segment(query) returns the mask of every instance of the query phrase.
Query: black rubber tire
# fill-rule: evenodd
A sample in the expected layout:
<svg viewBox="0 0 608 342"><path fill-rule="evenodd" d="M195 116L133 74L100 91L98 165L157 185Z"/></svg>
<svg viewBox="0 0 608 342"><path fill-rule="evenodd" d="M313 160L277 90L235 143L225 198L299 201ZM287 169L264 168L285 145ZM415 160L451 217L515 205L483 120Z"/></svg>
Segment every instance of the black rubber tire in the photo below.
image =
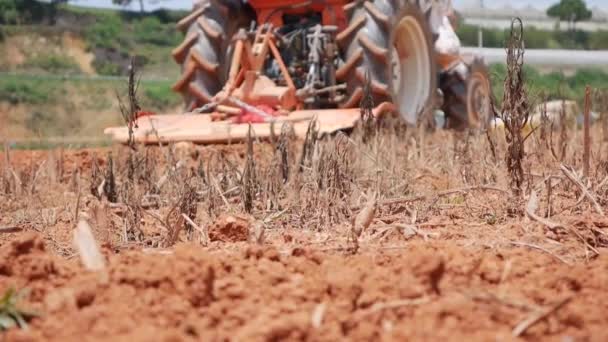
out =
<svg viewBox="0 0 608 342"><path fill-rule="evenodd" d="M475 59L468 67L468 75L466 79L463 79L455 72L441 76L440 86L444 96L444 101L442 109L446 116L446 128L458 130L463 130L468 128L481 130L485 130L491 122L493 118L493 112L491 108L491 98L492 94L491 83L487 67L481 60ZM476 104L474 97L479 89L475 87L484 87L481 90L487 93L487 97L483 98L484 103L481 106Z"/></svg>
<svg viewBox="0 0 608 342"><path fill-rule="evenodd" d="M429 50L429 57L432 61L431 87L428 102L430 104L435 93L436 84L436 76L432 42L433 40L428 22L428 11L424 12L426 1L369 0L365 1L354 1L344 6L345 11L349 19L349 26L337 35L337 40L341 50L343 62L337 72L338 80L346 82L348 96L341 106L345 108L357 107L363 95L366 71L370 74L372 95L375 105L385 101L391 101L395 96L392 85L393 69L391 62L391 53L395 24L405 16L414 16L424 30Z"/></svg>
<svg viewBox="0 0 608 342"><path fill-rule="evenodd" d="M184 42L173 51L173 56L176 62L182 66L181 76L172 88L176 91L183 94L186 111L207 104L215 94L221 90L226 81L230 59L232 43L231 39L238 29L247 25L247 19L239 0L206 0L193 9L192 13L180 21L177 25L180 30L185 31L186 35Z"/></svg>

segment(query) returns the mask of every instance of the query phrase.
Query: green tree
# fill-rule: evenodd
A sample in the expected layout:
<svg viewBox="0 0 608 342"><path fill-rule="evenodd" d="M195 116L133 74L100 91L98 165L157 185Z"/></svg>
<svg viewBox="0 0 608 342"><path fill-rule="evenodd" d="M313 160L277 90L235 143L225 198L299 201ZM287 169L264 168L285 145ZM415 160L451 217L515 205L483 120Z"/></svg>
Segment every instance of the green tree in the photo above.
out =
<svg viewBox="0 0 608 342"><path fill-rule="evenodd" d="M584 0L561 0L559 3L552 6L547 10L547 15L551 17L558 18L563 21L567 21L571 30L574 30L576 22L583 20L589 20L592 16L592 12L588 9L586 4Z"/></svg>
<svg viewBox="0 0 608 342"><path fill-rule="evenodd" d="M112 0L113 3L118 5L125 6L129 6L133 1L134 0ZM145 11L144 4L144 0L138 0L140 8L140 13L144 13Z"/></svg>

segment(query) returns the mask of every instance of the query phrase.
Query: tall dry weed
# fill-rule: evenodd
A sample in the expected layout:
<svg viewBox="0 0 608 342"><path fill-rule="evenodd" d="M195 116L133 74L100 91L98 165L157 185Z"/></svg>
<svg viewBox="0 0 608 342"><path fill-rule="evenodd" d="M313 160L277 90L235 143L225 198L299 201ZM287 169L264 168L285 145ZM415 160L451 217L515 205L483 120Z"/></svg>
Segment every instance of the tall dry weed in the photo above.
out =
<svg viewBox="0 0 608 342"><path fill-rule="evenodd" d="M507 42L507 75L504 82L504 94L502 107L500 116L505 125L505 133L507 144L506 163L510 178L510 187L512 195L516 198L522 198L522 186L525 180L523 164L523 160L525 156L524 144L525 140L522 131L528 122L529 118L529 105L525 85L523 72L524 56L524 30L522 20L518 18L512 21L510 36Z"/></svg>

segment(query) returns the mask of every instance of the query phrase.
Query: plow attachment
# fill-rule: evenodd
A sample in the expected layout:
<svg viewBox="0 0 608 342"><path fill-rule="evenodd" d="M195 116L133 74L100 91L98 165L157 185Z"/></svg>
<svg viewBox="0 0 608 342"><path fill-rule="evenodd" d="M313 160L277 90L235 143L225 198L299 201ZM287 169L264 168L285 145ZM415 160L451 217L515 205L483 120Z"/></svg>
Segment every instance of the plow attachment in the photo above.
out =
<svg viewBox="0 0 608 342"><path fill-rule="evenodd" d="M248 134L249 124L251 124L255 137L261 139L269 138L273 134L278 135L284 123L291 126L296 136L300 138L304 138L309 125L314 119L320 134L329 134L353 128L361 115L360 109L356 108L344 109L298 110L282 116L278 116L268 122L254 123L236 123L231 120L213 121L213 115L205 115L190 113L184 114L151 115L138 118L134 125L133 136L134 142L148 144L171 143L185 141L201 144L234 143L245 141ZM106 128L104 133L111 137L113 141L120 143L127 143L129 139L129 130L127 126ZM394 105L388 102L384 102L373 109L372 114L377 118L395 111Z"/></svg>

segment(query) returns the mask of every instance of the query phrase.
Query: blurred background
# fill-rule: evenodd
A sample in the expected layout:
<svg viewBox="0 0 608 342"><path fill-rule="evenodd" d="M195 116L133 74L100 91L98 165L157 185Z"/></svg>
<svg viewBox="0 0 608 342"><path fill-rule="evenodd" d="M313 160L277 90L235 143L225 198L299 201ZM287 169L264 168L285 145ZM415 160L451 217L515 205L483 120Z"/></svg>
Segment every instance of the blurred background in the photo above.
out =
<svg viewBox="0 0 608 342"><path fill-rule="evenodd" d="M125 76L132 55L141 71L139 96L145 110L161 113L181 111L181 97L169 89L180 73L179 66L171 59L171 50L182 42L183 35L175 29L175 23L189 12L192 6L191 0L86 0L68 1L0 0L0 140L11 140L16 147L44 147L54 141L73 144L104 144L103 127L121 123L115 93L124 93ZM582 99L587 84L599 89L608 88L608 0L478 1L455 0L454 4L458 18L457 33L464 48L482 54L490 64L495 94L500 101L505 70L504 43L513 17L521 17L525 25L526 72L530 96L534 99Z"/></svg>

